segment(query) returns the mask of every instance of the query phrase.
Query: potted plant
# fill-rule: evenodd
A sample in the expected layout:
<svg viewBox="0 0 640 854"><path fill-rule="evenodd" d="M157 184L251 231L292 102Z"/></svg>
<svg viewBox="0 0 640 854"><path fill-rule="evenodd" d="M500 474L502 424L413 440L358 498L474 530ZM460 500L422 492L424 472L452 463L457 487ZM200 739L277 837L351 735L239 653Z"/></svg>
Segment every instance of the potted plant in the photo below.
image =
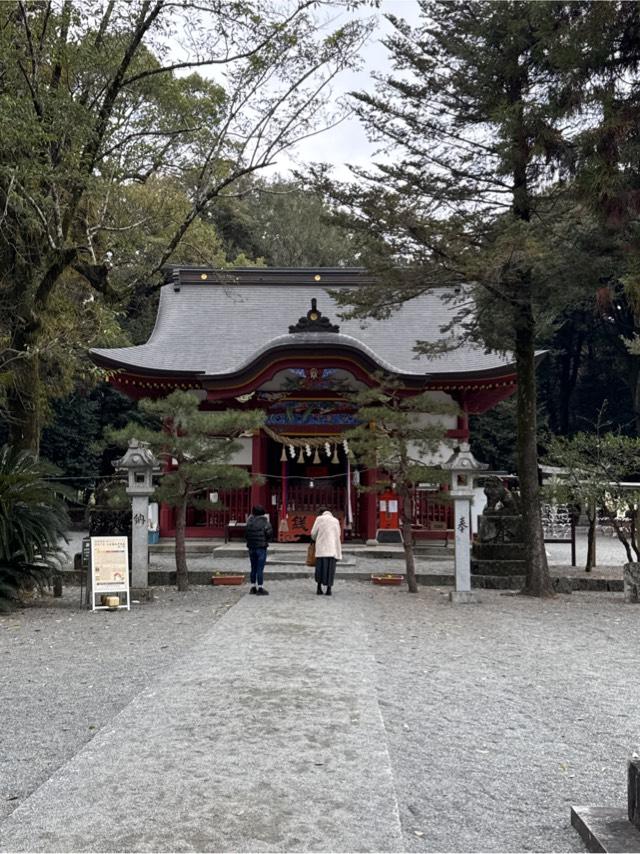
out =
<svg viewBox="0 0 640 854"><path fill-rule="evenodd" d="M400 586L404 580L404 575L400 574L387 573L385 574L372 574L371 579L374 584L385 586Z"/></svg>
<svg viewBox="0 0 640 854"><path fill-rule="evenodd" d="M245 574L215 572L212 576L211 580L213 585L240 585L245 581Z"/></svg>

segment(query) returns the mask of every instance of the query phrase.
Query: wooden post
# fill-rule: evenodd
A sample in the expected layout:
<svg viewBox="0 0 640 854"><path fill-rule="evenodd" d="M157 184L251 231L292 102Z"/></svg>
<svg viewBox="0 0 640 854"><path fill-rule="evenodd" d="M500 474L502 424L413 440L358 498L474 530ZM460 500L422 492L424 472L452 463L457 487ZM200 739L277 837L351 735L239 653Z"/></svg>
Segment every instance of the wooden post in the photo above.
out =
<svg viewBox="0 0 640 854"><path fill-rule="evenodd" d="M365 541L375 541L377 530L377 504L378 496L375 490L362 492L361 506L362 536ZM362 484L366 487L372 487L376 485L378 478L378 473L377 469L370 468L365 470L362 474Z"/></svg>
<svg viewBox="0 0 640 854"><path fill-rule="evenodd" d="M262 430L258 430L253 434L252 445L252 455L251 476L266 475L267 467L267 436ZM268 513L269 509L267 505L269 502L269 489L266 478L263 483L252 483L251 488L251 506L262 505Z"/></svg>

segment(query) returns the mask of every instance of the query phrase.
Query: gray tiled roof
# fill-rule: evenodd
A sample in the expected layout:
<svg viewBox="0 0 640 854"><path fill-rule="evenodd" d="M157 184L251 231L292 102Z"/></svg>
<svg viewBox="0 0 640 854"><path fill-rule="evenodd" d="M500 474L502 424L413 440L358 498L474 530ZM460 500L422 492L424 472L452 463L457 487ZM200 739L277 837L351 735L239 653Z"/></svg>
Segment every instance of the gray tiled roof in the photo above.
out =
<svg viewBox="0 0 640 854"><path fill-rule="evenodd" d="M146 344L130 348L94 349L90 352L97 362L140 372L195 373L211 376L234 374L274 347L303 345L358 349L385 369L401 374L418 376L435 375L441 377L499 375L513 362L511 357L485 353L481 348L465 344L436 358L417 357L413 349L417 340L438 341L453 334L441 332L460 308L442 299L443 291L432 291L410 301L385 320L340 320L338 307L327 292L315 282L270 285L247 283L241 277L228 284L208 280L192 284L183 282L177 291L171 283L163 287L154 331ZM289 333L288 328L309 311L312 297L317 297L318 308L331 322L340 324L340 333ZM323 275L323 284L332 277Z"/></svg>

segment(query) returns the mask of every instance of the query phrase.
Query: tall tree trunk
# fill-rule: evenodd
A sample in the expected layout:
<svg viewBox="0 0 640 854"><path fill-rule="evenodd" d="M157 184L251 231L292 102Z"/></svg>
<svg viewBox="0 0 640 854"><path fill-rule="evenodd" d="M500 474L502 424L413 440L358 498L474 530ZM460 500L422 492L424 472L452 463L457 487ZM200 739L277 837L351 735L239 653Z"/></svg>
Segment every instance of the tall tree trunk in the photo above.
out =
<svg viewBox="0 0 640 854"><path fill-rule="evenodd" d="M559 342L562 346L563 352L559 360L559 382L557 386L558 395L554 395L558 411L557 424L558 432L562 435L568 435L571 429L574 418L573 409L573 397L577 383L578 375L582 359L582 353L585 335L581 330L576 330L572 321L567 321Z"/></svg>
<svg viewBox="0 0 640 854"><path fill-rule="evenodd" d="M7 393L6 407L9 430L9 445L22 450L27 450L37 456L39 452L40 438L42 428L41 397L38 359L36 355L31 355L17 361L13 371L12 381Z"/></svg>
<svg viewBox="0 0 640 854"><path fill-rule="evenodd" d="M549 596L554 594L548 568L542 526L538 472L535 357L534 334L535 326L530 301L524 299L519 308L516 323L516 362L518 378L517 405L518 447L518 470L523 520L526 579L522 593L538 596Z"/></svg>
<svg viewBox="0 0 640 854"><path fill-rule="evenodd" d="M188 577L188 570L186 558L186 536L185 538L186 523L187 499L185 495L182 504L176 507L175 551L176 573L176 578L177 590L183 592L189 590Z"/></svg>
<svg viewBox="0 0 640 854"><path fill-rule="evenodd" d="M589 503L586 507L588 523L587 546L587 555L585 568L585 572L590 572L595 565L596 557L596 533L597 511L596 505Z"/></svg>
<svg viewBox="0 0 640 854"><path fill-rule="evenodd" d="M629 539L626 535L622 527L615 517L612 520L612 525L618 539L622 544L625 550L628 562L633 562L634 558L629 541Z"/></svg>
<svg viewBox="0 0 640 854"><path fill-rule="evenodd" d="M631 369L629 374L630 378L631 391L636 433L640 435L640 364L638 364L638 357L634 356L631 365Z"/></svg>
<svg viewBox="0 0 640 854"><path fill-rule="evenodd" d="M402 508L401 525L402 529L408 592L417 594L418 590L415 567L414 543L412 525L413 514L412 511L412 497L411 490L406 487L400 487L398 491L402 504Z"/></svg>

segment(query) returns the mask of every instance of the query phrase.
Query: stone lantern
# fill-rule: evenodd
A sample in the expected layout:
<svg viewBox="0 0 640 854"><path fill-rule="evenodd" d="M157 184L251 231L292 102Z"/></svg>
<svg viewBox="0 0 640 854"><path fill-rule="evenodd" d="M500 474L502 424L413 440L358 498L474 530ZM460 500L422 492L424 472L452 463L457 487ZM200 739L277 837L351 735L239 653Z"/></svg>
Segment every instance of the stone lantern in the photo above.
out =
<svg viewBox="0 0 640 854"><path fill-rule="evenodd" d="M451 494L454 504L455 559L455 592L450 593L451 602L465 603L474 601L474 595L471 590L471 507L473 500L473 478L475 474L488 468L487 464L479 463L472 454L469 444L464 441L442 467L451 472Z"/></svg>
<svg viewBox="0 0 640 854"><path fill-rule="evenodd" d="M158 461L149 449L148 444L135 439L129 439L129 445L123 457L113 462L114 467L119 471L126 471L128 478L126 492L132 499L132 588L146 588L148 584L148 520L149 498L154 491L153 474L159 471Z"/></svg>

